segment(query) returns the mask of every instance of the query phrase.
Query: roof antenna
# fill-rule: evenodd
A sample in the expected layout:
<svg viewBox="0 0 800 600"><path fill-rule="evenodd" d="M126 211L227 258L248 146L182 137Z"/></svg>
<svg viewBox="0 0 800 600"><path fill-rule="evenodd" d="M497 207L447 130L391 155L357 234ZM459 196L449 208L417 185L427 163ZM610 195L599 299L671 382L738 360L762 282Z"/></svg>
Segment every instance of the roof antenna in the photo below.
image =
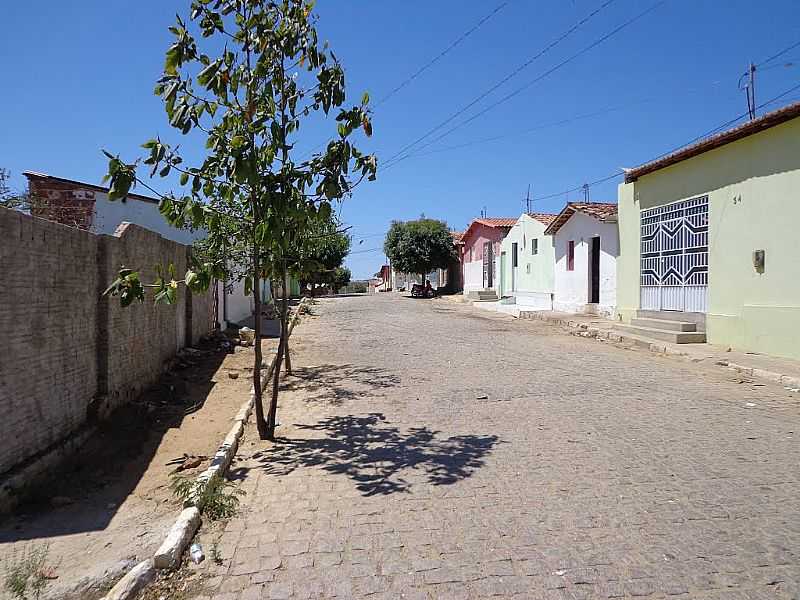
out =
<svg viewBox="0 0 800 600"><path fill-rule="evenodd" d="M584 202L589 203L589 185L590 184L586 183L582 186L584 197Z"/></svg>

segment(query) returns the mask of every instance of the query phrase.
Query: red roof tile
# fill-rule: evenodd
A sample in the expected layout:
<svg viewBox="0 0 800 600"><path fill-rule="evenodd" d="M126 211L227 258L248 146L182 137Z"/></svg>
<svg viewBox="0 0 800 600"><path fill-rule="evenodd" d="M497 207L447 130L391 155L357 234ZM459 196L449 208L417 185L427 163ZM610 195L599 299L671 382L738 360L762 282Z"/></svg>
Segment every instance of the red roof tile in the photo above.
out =
<svg viewBox="0 0 800 600"><path fill-rule="evenodd" d="M554 235L569 219L576 211L590 216L602 222L616 222L617 210L617 204L613 203L604 203L592 202L588 203L580 202L569 202L545 230L545 234L550 235Z"/></svg>
<svg viewBox="0 0 800 600"><path fill-rule="evenodd" d="M550 225L557 217L559 215L544 213L527 213L530 217L535 219L546 225Z"/></svg>
<svg viewBox="0 0 800 600"><path fill-rule="evenodd" d="M501 228L505 227L509 228L514 226L517 220L516 218L490 218L481 218L477 219L473 222L478 222L490 227L499 227Z"/></svg>

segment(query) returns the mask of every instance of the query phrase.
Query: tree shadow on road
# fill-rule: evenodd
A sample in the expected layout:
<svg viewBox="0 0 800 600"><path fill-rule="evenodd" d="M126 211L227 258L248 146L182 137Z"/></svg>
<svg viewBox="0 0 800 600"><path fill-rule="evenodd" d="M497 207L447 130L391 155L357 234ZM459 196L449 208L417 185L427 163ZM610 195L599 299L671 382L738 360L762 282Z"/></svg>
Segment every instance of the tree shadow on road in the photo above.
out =
<svg viewBox="0 0 800 600"><path fill-rule="evenodd" d="M363 397L367 394L374 397L381 395L381 390L386 390L400 385L401 381L399 377L383 369L346 364L342 365L324 364L325 365L298 367L293 369L292 376L287 378L282 385L282 391L301 390L305 401L339 405L346 401Z"/></svg>
<svg viewBox="0 0 800 600"><path fill-rule="evenodd" d="M467 478L484 465L484 460L499 440L497 436L464 435L440 438L440 432L423 427L410 428L406 433L388 423L382 413L375 412L362 416L347 415L330 417L313 424L296 424L297 428L316 437L292 439L280 438L274 446L251 457L265 473L276 475L288 475L298 468L317 467L330 473L350 477L364 496L385 495L400 492L408 492L414 483L425 483L435 485L450 485ZM243 467L233 473L233 478L244 478L250 469Z"/></svg>

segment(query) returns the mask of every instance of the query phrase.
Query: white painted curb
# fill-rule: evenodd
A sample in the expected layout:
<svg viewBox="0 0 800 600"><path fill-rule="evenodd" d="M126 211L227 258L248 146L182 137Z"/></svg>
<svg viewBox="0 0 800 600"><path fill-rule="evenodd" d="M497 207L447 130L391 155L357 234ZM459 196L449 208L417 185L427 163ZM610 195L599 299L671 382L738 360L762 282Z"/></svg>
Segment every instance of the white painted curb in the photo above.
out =
<svg viewBox="0 0 800 600"><path fill-rule="evenodd" d="M156 572L153 560L149 559L139 563L130 570L105 596L103 600L131 600L149 584L154 579Z"/></svg>
<svg viewBox="0 0 800 600"><path fill-rule="evenodd" d="M194 506L191 500L185 503L185 508L180 514L161 546L152 559L137 564L110 590L103 600L131 600L154 579L157 569L175 568L179 563L184 550L193 537L201 522L201 506ZM251 387L249 398L240 408L233 420L234 424L215 454L210 466L197 477L198 489L203 490L213 478L224 476L236 452L246 424L252 411L255 400L254 391ZM308 298L303 298L288 325L289 338L300 317L300 307L308 304ZM269 365L262 378L262 387L266 385L274 369L277 356L273 355Z"/></svg>
<svg viewBox="0 0 800 600"><path fill-rule="evenodd" d="M154 566L158 569L170 569L176 567L179 563L184 550L194 536L201 523L200 510L196 507L191 507L183 510L174 524L166 538L153 557Z"/></svg>

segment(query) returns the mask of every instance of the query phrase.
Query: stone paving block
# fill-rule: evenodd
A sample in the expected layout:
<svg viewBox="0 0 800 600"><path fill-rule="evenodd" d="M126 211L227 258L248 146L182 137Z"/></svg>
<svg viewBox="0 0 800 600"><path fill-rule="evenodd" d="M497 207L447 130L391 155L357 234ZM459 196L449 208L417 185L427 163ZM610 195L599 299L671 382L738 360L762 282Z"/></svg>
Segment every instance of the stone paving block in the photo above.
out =
<svg viewBox="0 0 800 600"><path fill-rule="evenodd" d="M324 299L294 335L297 374L281 397L282 445L263 447L261 459L240 458L251 491L243 500L243 514L229 522L219 543L232 572L222 581L237 595L264 582L264 598L289 591L297 597L314 597L321 585L324 598L401 597L404 590L430 600L441 597L565 599L592 598L791 598L800 579L800 526L795 507L800 492L797 437L800 421L796 400L778 385L740 383L727 371L626 350L556 333L537 321L517 321L474 314L469 307L441 310L442 303L418 303L395 297ZM251 554L260 557L258 573L236 574L252 570Z"/></svg>

